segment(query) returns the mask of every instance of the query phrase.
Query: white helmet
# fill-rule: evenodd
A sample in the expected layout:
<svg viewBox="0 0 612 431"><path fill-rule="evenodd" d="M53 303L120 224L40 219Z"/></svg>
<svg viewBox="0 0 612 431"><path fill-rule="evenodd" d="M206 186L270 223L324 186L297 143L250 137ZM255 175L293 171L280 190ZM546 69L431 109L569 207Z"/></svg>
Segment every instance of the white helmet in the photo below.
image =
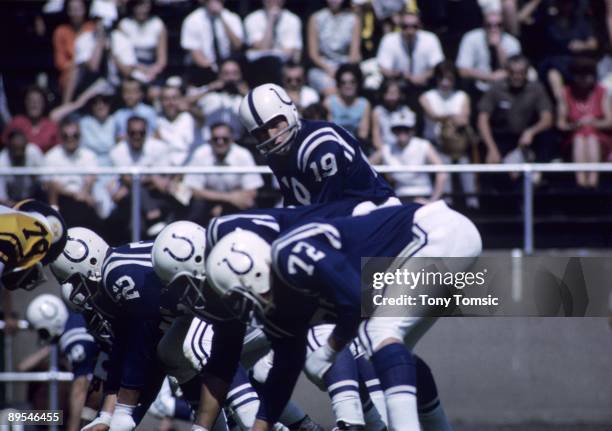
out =
<svg viewBox="0 0 612 431"><path fill-rule="evenodd" d="M58 338L63 333L66 322L68 318L68 311L62 300L56 296L49 294L41 294L31 301L26 310L26 317L32 327L38 332L41 339L46 340L52 340Z"/></svg>
<svg viewBox="0 0 612 431"><path fill-rule="evenodd" d="M253 312L257 311L263 317L272 307L272 302L270 296L270 287L271 245L255 233L241 229L237 229L224 237L213 247L206 261L206 270L210 284L223 300L227 308L231 310L233 314L245 323L251 320Z"/></svg>
<svg viewBox="0 0 612 431"><path fill-rule="evenodd" d="M179 221L170 224L163 229L156 238L152 250L152 260L154 269L157 275L163 283L180 302L197 314L197 310L204 308L204 298L202 291L206 276L204 261L206 242L206 232L204 228L195 223L187 221Z"/></svg>
<svg viewBox="0 0 612 431"><path fill-rule="evenodd" d="M66 245L59 257L50 265L52 271L62 288L62 295L69 303L74 305L78 308L83 308L85 304L96 292L102 277L101 273L102 265L107 253L109 246L101 237L91 230L80 227L69 228Z"/></svg>
<svg viewBox="0 0 612 431"><path fill-rule="evenodd" d="M273 120L279 117L284 117L288 123L288 127L283 130L275 136L269 138L266 132L263 136L262 141L255 146L264 154L271 154L281 152L285 149L288 149L291 142L300 125L298 111L292 100L283 88L274 84L263 84L253 89L243 98L239 110L241 120L245 128L253 135L257 138L258 130L266 130L262 127ZM275 144L276 139L281 136L289 134L283 142L279 144Z"/></svg>

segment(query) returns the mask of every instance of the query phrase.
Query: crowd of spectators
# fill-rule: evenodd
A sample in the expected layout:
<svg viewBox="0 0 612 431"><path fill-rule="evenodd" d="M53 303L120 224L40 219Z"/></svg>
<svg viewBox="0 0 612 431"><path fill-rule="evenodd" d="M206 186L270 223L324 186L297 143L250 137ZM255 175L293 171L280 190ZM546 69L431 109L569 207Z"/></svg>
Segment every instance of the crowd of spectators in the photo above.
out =
<svg viewBox="0 0 612 431"><path fill-rule="evenodd" d="M0 82L1 167L174 166L251 166L263 161L253 150L237 116L239 103L249 89L264 82L274 82L284 87L305 118L331 120L355 134L372 163L400 165L541 162L557 161L598 162L611 160L612 130L612 0L322 0L305 2L277 0L49 0L44 4L9 3L3 16L14 47L3 49ZM203 223L210 217L263 204L275 204L274 184L258 175L153 175L142 178L142 206L145 234L153 235L169 221L180 216ZM85 224L103 233L112 243L127 239L130 227L131 176L0 176L0 203L9 205L30 195L58 205L70 225ZM481 192L504 192L516 186L516 176L461 174L395 174L387 176L401 198L426 201L444 198L463 208L478 208ZM579 172L571 179L579 190L601 187L599 174Z"/></svg>

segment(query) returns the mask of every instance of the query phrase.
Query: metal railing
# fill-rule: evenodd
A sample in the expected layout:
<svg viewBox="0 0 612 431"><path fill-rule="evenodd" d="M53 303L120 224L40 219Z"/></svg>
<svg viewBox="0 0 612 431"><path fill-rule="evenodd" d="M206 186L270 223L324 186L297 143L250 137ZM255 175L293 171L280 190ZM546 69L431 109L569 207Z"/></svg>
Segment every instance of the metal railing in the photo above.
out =
<svg viewBox="0 0 612 431"><path fill-rule="evenodd" d="M14 388L13 383L18 382L48 382L49 386L49 410L59 410L59 382L66 381L72 381L74 377L72 372L63 372L59 371L59 351L57 343L50 344L49 367L48 371L36 372L19 372L13 371L13 336L5 332L4 337L4 349L5 371L0 372L0 382L4 383L5 400L9 402L14 400ZM24 320L19 320L17 324L17 330L26 330L30 329L28 322ZM6 325L4 321L0 321L0 331L4 331ZM53 431L59 430L57 425L52 425L48 428Z"/></svg>
<svg viewBox="0 0 612 431"><path fill-rule="evenodd" d="M523 252L528 255L532 254L534 249L534 216L533 212L534 178L535 173L611 172L612 172L612 163L525 163L523 164L481 164L447 165L403 166L393 166L379 165L374 167L379 173L435 173L439 172L454 173L519 173L523 175L522 197L523 201ZM140 211L141 205L140 199L141 181L143 176L155 174L239 174L256 173L270 175L271 171L268 167L262 166L242 167L214 166L198 167L191 166L187 167L106 167L84 168L0 168L0 176L17 175L55 176L62 175L128 175L132 177L131 194L132 224L132 241L140 241L141 223Z"/></svg>

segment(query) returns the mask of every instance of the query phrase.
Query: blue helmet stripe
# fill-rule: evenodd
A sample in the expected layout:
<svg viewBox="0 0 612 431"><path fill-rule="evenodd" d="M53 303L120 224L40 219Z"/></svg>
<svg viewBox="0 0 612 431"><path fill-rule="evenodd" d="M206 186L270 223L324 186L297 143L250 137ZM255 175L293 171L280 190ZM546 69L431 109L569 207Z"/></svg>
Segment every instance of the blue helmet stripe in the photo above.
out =
<svg viewBox="0 0 612 431"><path fill-rule="evenodd" d="M253 117L258 125L258 126L262 126L263 122L261 118L257 112L254 105L253 98L253 91L250 91L247 97L249 108Z"/></svg>

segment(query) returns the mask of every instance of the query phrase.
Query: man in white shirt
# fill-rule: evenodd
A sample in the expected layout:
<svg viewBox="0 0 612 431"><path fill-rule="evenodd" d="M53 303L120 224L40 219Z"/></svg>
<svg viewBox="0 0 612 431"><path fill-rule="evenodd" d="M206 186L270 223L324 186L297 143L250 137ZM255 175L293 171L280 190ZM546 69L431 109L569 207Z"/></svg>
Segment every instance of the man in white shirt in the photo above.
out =
<svg viewBox="0 0 612 431"><path fill-rule="evenodd" d="M43 166L44 162L44 157L42 152L39 147L31 143L28 143L25 135L20 129L14 129L8 133L6 148L0 151L0 168L23 167L36 167ZM5 206L12 207L19 201L29 198L40 198L41 187L38 177L34 176L0 176L0 204Z"/></svg>
<svg viewBox="0 0 612 431"><path fill-rule="evenodd" d="M281 81L281 69L283 64L290 60L299 61L303 45L302 38L302 23L298 16L283 8L285 0L262 0L263 8L255 11L248 15L245 19L246 40L249 48L247 55L250 65L248 76L250 83L253 87L266 82L273 82L280 85Z"/></svg>
<svg viewBox="0 0 612 431"><path fill-rule="evenodd" d="M433 33L420 29L421 23L418 14L406 11L401 13L399 20L401 31L386 34L382 39L377 52L377 61L384 78L403 78L411 85L417 87L424 87L433 74L434 67L445 59L438 37Z"/></svg>
<svg viewBox="0 0 612 431"><path fill-rule="evenodd" d="M200 0L201 6L186 17L182 24L181 35L181 47L189 52L191 66L189 72L189 84L197 86L202 85L214 80L222 60L229 58L232 53L241 50L244 38L241 18L223 7L224 0Z"/></svg>
<svg viewBox="0 0 612 431"><path fill-rule="evenodd" d="M305 74L303 66L299 63L289 62L283 67L283 87L291 98L298 109L301 113L307 107L320 101L320 96L314 89L306 85L305 84Z"/></svg>
<svg viewBox="0 0 612 431"><path fill-rule="evenodd" d="M68 227L75 226L84 226L96 231L100 226L101 222L97 212L97 200L93 193L93 187L96 179L95 175L50 175L45 178L45 184L48 194L49 203L58 207L62 214ZM69 168L80 168L97 167L98 163L95 153L88 149L80 146L80 128L78 122L71 118L67 118L60 124L60 145L55 146L45 154L44 161L45 167Z"/></svg>
<svg viewBox="0 0 612 431"><path fill-rule="evenodd" d="M462 78L475 81L476 88L481 92L486 92L490 87L491 83L503 80L507 77L505 66L508 58L521 53L521 47L519 41L512 35L503 31L503 18L499 12L490 12L485 15L483 28L475 29L465 34L460 43L456 64Z"/></svg>
<svg viewBox="0 0 612 431"><path fill-rule="evenodd" d="M170 165L168 154L168 146L160 140L147 136L147 122L143 117L133 116L128 119L127 128L127 139L117 144L110 153L111 165L116 166L136 166L143 167L166 166ZM144 219L147 236L153 236L165 226L165 221L176 207L176 202L171 195L171 178L160 175L146 175L141 177L141 208ZM129 239L129 233L127 229L130 225L132 176L122 174L111 186L111 197L116 206L109 217L107 224L112 227L115 242L125 241Z"/></svg>
<svg viewBox="0 0 612 431"><path fill-rule="evenodd" d="M257 196L257 190L265 184L260 174L232 174L214 175L186 175L183 182L191 191L193 196L189 219L197 222L204 223L210 218L253 207ZM189 166L242 166L246 167L255 166L255 162L250 152L246 149L234 143L230 126L224 123L216 123L211 128L211 138L210 143L199 148L194 155Z"/></svg>
<svg viewBox="0 0 612 431"><path fill-rule="evenodd" d="M195 122L192 116L189 112L183 110L181 102L182 95L180 88L173 86L166 86L162 89L161 96L161 100L162 112L157 121L157 130L155 134L157 138L166 143L169 153L168 155L172 165L180 166L184 164L194 141Z"/></svg>

